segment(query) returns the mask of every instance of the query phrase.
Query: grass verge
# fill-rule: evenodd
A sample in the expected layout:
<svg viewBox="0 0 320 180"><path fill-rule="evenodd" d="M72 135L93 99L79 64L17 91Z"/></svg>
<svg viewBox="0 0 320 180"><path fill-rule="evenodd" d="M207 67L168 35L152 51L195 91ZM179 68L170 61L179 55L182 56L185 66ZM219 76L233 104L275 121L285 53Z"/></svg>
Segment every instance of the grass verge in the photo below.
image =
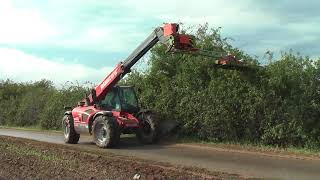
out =
<svg viewBox="0 0 320 180"><path fill-rule="evenodd" d="M45 132L60 133L63 131L61 130L48 130L42 129L38 126L27 126L23 127L13 126L0 126L0 128L7 129L14 129L18 130L31 131Z"/></svg>
<svg viewBox="0 0 320 180"><path fill-rule="evenodd" d="M298 157L304 158L308 158L319 159L320 161L320 149L312 149L300 147L279 147L270 145L258 144L249 143L229 142L220 142L202 141L195 138L187 138L183 137L183 138L179 137L181 138L177 138L177 142L179 143L211 147L216 148L220 148L224 149L233 150L243 151L254 152L264 153L274 155L283 155L295 157L300 158Z"/></svg>

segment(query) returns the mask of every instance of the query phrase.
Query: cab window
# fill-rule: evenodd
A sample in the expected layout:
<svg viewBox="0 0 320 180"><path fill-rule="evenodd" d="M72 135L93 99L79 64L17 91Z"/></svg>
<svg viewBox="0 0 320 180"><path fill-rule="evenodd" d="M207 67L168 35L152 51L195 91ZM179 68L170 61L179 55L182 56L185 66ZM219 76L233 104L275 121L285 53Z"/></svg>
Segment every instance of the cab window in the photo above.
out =
<svg viewBox="0 0 320 180"><path fill-rule="evenodd" d="M116 91L112 91L110 92L106 95L105 99L101 101L101 107L108 110L120 110L121 108L120 100L118 94L117 95Z"/></svg>
<svg viewBox="0 0 320 180"><path fill-rule="evenodd" d="M122 94L121 92L122 98L122 107L123 105L125 109L130 108L138 108L138 104L135 93L134 92L132 88L122 88Z"/></svg>

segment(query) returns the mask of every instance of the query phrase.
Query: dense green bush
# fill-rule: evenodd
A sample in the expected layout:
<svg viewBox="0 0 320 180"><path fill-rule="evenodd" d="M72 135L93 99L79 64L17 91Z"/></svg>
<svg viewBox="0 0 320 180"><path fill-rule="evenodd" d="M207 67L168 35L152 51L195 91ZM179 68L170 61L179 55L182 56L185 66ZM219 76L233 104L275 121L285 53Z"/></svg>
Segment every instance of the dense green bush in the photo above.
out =
<svg viewBox="0 0 320 180"><path fill-rule="evenodd" d="M213 30L205 26L199 28L195 35L197 46L208 51L223 52L230 52L245 60L251 67L250 71L229 70L214 68L214 58L209 58L196 56L164 54L164 46L158 46L152 50L149 63L149 68L144 72L134 72L126 79L126 83L135 85L136 89L140 90L140 100L145 107L157 110L167 119L169 118L178 121L180 125L180 135L185 136L191 136L206 140L263 143L284 146L296 145L301 146L319 147L320 103L320 79L319 60L313 61L307 57L302 57L291 52L282 54L279 59L268 65L261 67L256 60L241 51L230 46L220 35L218 30Z"/></svg>
<svg viewBox="0 0 320 180"><path fill-rule="evenodd" d="M216 68L214 63L215 58L182 54L175 54L165 53L165 47L161 45L154 47L151 51L149 58L149 63L145 71L134 71L125 78L121 83L134 85L139 95L140 102L144 108L148 108L158 111L162 119L169 119L177 121L180 127L178 133L182 136L192 136L203 140L218 141L227 141L260 143L284 146L298 146L316 148L320 147L320 60L315 60L292 53L284 53L270 64L260 67L258 61L237 48L233 48L227 41L220 36L219 29L210 29L206 25L201 27L194 33L196 46L209 51L214 51L217 55L231 53L245 60L251 67L249 71L244 71ZM87 86L69 85L58 89L53 86L52 82L44 80L39 82L29 83L17 83L8 80L0 82L0 125L7 125L22 126L37 125L46 129L59 129L64 110L63 105L73 105L83 97Z"/></svg>
<svg viewBox="0 0 320 180"><path fill-rule="evenodd" d="M306 57L290 54L283 54L280 60L271 64L266 68L265 87L264 91L265 95L265 101L266 105L265 116L263 123L261 127L264 133L261 138L266 143L286 145L304 145L311 146L319 144L320 122L320 110L319 106L320 104L319 97L320 93L319 64L320 61L313 61Z"/></svg>
<svg viewBox="0 0 320 180"><path fill-rule="evenodd" d="M8 80L0 81L0 125L19 126L39 126L44 129L57 129L61 128L61 121L64 111L64 105L75 105L75 103L85 96L86 88L76 85L70 85L58 89L54 87L51 81L43 80L38 82L22 83L18 83Z"/></svg>

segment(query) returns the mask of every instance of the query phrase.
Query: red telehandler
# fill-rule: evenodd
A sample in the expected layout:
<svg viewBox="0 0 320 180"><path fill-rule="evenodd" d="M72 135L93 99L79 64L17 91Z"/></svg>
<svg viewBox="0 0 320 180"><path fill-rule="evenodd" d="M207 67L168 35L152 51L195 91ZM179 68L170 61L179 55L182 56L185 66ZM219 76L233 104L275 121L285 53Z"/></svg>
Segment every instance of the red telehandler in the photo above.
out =
<svg viewBox="0 0 320 180"><path fill-rule="evenodd" d="M156 28L147 39L143 42L130 54L128 58L118 64L115 68L98 86L91 90L91 93L83 101L79 102L76 108L67 107L63 119L64 138L66 143L74 144L79 142L80 134L88 134L93 135L93 140L98 147L105 148L116 146L120 139L120 134L136 133L137 138L143 143L148 144L156 142L158 138L159 130L159 123L155 114L150 110L142 109L138 106L138 102L136 94L133 88L129 86L117 86L117 84L130 70L133 65L155 45L159 42L167 46L169 52L178 52L203 55L207 55L207 53L203 53L198 49L193 46L191 35L181 34L178 32L179 24L166 24L162 27ZM219 66L227 66L242 65L242 61L236 60L232 54L224 57L220 57L215 63Z"/></svg>

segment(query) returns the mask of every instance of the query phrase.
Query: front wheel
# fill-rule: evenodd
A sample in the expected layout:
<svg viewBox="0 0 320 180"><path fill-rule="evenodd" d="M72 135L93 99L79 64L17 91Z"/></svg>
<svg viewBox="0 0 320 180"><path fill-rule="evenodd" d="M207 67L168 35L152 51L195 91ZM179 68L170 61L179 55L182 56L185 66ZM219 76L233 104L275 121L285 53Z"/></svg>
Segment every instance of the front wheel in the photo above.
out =
<svg viewBox="0 0 320 180"><path fill-rule="evenodd" d="M93 135L94 141L97 146L101 148L108 148L116 146L119 142L120 138L120 132L118 126L118 122L117 124L115 117L99 116L94 120L93 125Z"/></svg>
<svg viewBox="0 0 320 180"><path fill-rule="evenodd" d="M75 130L74 128L74 124L73 119L71 115L66 115L63 117L62 126L64 134L64 139L65 143L73 144L77 144L79 140L80 136Z"/></svg>
<svg viewBox="0 0 320 180"><path fill-rule="evenodd" d="M138 117L138 118L140 121L140 128L137 130L136 135L139 140L143 143L146 144L150 144L155 143L158 139L159 134L158 125L158 121L155 114L151 112L147 112L145 113L141 113Z"/></svg>

